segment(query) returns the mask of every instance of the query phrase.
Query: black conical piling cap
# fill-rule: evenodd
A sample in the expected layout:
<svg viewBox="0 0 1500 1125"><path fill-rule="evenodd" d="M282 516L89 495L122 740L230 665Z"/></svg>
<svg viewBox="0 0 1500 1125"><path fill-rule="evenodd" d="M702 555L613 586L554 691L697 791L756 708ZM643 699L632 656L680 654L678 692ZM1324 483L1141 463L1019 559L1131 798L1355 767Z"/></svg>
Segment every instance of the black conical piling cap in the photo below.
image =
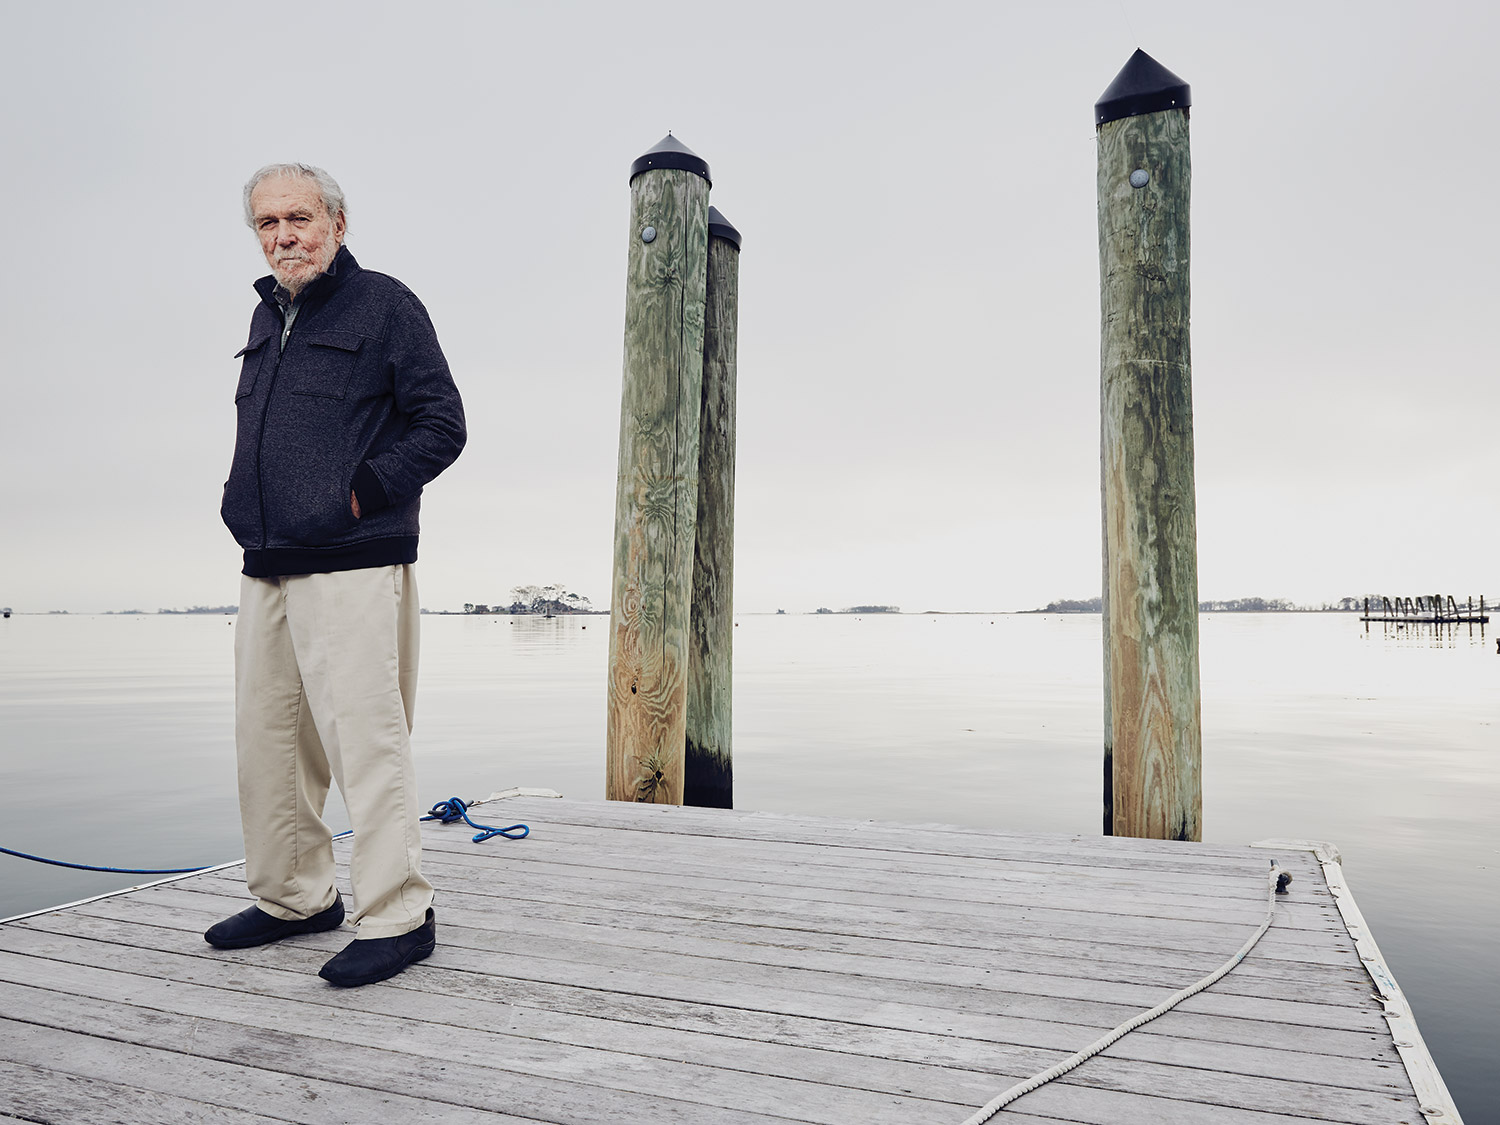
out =
<svg viewBox="0 0 1500 1125"><path fill-rule="evenodd" d="M645 171L656 169L677 169L689 171L712 183L708 163L679 141L669 132L662 140L631 164L630 181Z"/></svg>
<svg viewBox="0 0 1500 1125"><path fill-rule="evenodd" d="M1187 108L1191 103L1190 86L1143 51L1138 48L1094 105L1095 126L1119 119L1175 108Z"/></svg>
<svg viewBox="0 0 1500 1125"><path fill-rule="evenodd" d="M737 251L741 249L741 234L723 215L717 208L711 205L708 212L708 234L710 238L718 237L730 241Z"/></svg>

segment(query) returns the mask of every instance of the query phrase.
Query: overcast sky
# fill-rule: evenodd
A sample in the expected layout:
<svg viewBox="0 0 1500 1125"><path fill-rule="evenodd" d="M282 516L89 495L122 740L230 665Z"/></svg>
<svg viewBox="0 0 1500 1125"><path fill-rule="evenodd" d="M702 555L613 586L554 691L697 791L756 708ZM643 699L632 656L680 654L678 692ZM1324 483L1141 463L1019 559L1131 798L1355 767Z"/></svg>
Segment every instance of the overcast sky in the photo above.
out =
<svg viewBox="0 0 1500 1125"><path fill-rule="evenodd" d="M431 311L469 411L468 450L424 495L420 583L428 608L504 600L514 584L559 581L605 605L609 599L631 161L670 129L712 164L715 203L742 232L736 608L748 612L881 602L908 609L1015 609L1099 593L1098 285L1092 105L1138 44L1192 85L1194 383L1201 596L1321 599L1352 593L1500 592L1496 354L1497 254L1493 55L1500 23L1494 3L1095 3L399 4L1 3L6 55L0 78L6 261L0 284L5 347L0 412L0 603L22 610L152 609L237 601L239 553L217 514L234 435L233 390L262 258L240 215L241 184L262 163L295 159L326 166L348 192L351 251L413 287Z"/></svg>

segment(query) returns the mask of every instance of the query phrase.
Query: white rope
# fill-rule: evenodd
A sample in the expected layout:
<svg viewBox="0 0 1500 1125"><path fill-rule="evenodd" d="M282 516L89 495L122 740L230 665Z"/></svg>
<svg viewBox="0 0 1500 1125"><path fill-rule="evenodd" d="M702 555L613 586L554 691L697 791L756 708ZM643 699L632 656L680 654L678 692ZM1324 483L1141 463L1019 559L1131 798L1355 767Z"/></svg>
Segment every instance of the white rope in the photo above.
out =
<svg viewBox="0 0 1500 1125"><path fill-rule="evenodd" d="M1141 1013L1120 1025L1092 1044L1052 1067L1006 1090L964 1121L961 1125L982 1125L993 1117L1001 1108L1075 1068L1088 1059L1098 1054L1130 1032L1172 1009L1182 1001L1204 990L1221 979L1240 963L1271 926L1277 890L1292 878L1273 864L1268 877L1268 897L1266 918L1253 936L1222 966L1193 985L1176 993L1151 1010Z"/></svg>
<svg viewBox="0 0 1500 1125"><path fill-rule="evenodd" d="M531 797L560 798L564 795L557 791L549 788L521 787L514 787L494 792L486 797L468 802L469 807L512 797Z"/></svg>

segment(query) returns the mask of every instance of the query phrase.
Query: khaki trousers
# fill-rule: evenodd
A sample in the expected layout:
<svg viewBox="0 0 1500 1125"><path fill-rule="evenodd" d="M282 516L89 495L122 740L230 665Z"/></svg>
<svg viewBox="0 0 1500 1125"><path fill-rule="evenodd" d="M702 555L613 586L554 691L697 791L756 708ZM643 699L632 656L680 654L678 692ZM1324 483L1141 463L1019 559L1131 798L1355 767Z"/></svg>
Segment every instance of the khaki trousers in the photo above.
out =
<svg viewBox="0 0 1500 1125"><path fill-rule="evenodd" d="M414 708L418 655L419 611L413 566L402 565L268 579L243 577L235 637L237 765L248 886L261 910L283 920L306 918L332 905L336 892L331 830L322 818L331 778L338 782L354 833L350 872L359 938L392 937L421 926L434 895L420 871L419 809L409 737Z"/></svg>

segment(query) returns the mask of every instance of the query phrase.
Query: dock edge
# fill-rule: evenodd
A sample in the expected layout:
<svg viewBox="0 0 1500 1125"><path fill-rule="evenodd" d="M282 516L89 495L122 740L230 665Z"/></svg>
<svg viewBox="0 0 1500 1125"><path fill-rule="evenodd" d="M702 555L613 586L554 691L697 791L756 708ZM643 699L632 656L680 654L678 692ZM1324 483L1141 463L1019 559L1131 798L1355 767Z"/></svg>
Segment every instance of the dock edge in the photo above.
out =
<svg viewBox="0 0 1500 1125"><path fill-rule="evenodd" d="M1462 1125L1462 1119L1420 1032L1408 1002L1386 963L1342 873L1342 858L1335 844L1323 841L1275 838L1250 843L1254 849L1299 850L1312 852L1321 865L1325 880L1360 959L1375 985L1393 1041L1418 1098L1420 1111L1431 1125Z"/></svg>
<svg viewBox="0 0 1500 1125"><path fill-rule="evenodd" d="M235 860L126 887L89 896L76 900L20 913L0 919L1 925L47 914L110 898L128 894L144 889L185 880L199 875L221 871L245 864L244 858Z"/></svg>

